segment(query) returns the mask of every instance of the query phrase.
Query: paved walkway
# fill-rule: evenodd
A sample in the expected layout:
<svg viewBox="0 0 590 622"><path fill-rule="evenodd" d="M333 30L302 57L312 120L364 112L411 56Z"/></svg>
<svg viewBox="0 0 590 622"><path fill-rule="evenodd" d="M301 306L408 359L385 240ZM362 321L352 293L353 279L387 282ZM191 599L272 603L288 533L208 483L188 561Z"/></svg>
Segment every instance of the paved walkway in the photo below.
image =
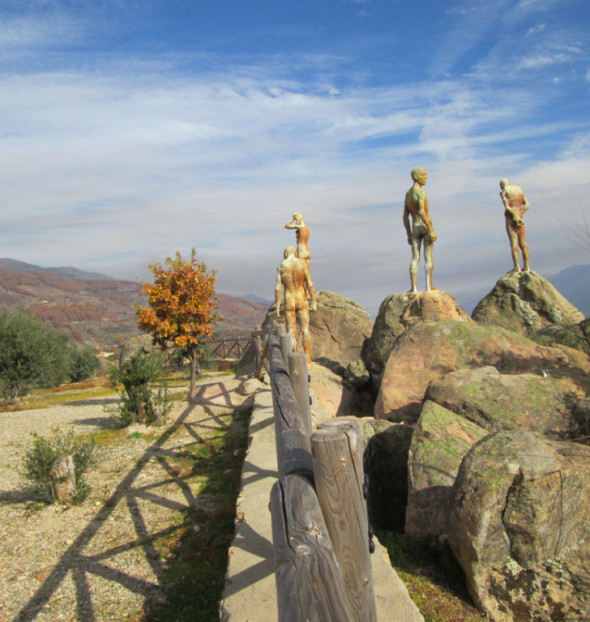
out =
<svg viewBox="0 0 590 622"><path fill-rule="evenodd" d="M238 526L230 552L227 584L221 606L221 622L277 622L278 618L276 587L274 573L271 519L269 504L271 489L277 478L277 467L271 390L261 385L256 394L250 429L251 442L242 471L242 488L238 502ZM406 589L391 566L384 548L375 538L376 549L372 557L378 621L423 622L423 618L410 598Z"/></svg>

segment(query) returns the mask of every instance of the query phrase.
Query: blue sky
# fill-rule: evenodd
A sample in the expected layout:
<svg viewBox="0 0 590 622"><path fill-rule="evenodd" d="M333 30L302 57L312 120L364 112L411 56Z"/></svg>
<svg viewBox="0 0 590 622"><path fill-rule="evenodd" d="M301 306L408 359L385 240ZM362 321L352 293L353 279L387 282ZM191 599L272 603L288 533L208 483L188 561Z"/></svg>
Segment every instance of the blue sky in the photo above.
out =
<svg viewBox="0 0 590 622"><path fill-rule="evenodd" d="M533 270L548 276L570 265L590 263L589 252L573 244L567 227L580 227L590 209L590 4L587 0L271 0L4 0L0 5L0 255L45 266L69 265L122 278L148 279L147 264L195 247L200 258L217 271L219 292L273 297L275 269L295 235L283 227L294 211L302 211L311 232L312 274L316 286L352 298L373 314L387 295L408 290L410 251L402 224L403 197L411 184L410 169L421 165L429 171L427 188L437 239L434 250L434 284L464 302L483 296L512 265L497 182L505 177L522 186L532 207L525 217ZM422 266L418 285L425 286Z"/></svg>

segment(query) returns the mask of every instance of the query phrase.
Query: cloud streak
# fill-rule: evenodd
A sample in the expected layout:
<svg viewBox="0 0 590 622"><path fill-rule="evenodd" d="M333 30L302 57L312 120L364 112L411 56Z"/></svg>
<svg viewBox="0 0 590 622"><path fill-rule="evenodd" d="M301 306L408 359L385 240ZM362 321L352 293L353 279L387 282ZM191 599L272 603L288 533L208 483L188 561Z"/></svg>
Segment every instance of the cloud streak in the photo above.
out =
<svg viewBox="0 0 590 622"><path fill-rule="evenodd" d="M269 54L226 55L205 50L170 49L157 54L117 47L94 49L115 26L100 20L79 63L71 51L82 43L76 32L91 32L94 15L68 16L57 2L56 31L20 14L2 26L10 35L0 47L0 199L6 207L0 216L0 242L5 256L43 265L69 264L128 278L148 278L146 264L192 247L217 271L220 290L237 294L249 292L272 298L275 269L293 235L282 227L294 211L303 211L311 231L312 271L316 286L351 296L373 313L387 294L408 289L409 250L401 222L401 206L413 166L425 166L429 172L428 192L439 240L435 247L435 283L464 298L489 286L511 266L497 181L504 176L523 186L531 204L527 222L533 268L547 274L588 259L559 235L558 217L573 222L589 194L590 122L581 111L557 117L553 108L585 84L587 98L587 52L575 41L584 33L574 23L567 44L563 23L550 24L552 4L499 2L495 6L467 3L451 16L437 15L439 28L451 18L455 28L430 46L431 68L409 80L371 80L371 66L355 67L355 79L345 81L344 67L354 60L349 49L330 48L321 52L269 50ZM579 76L558 87L546 75L539 81L537 73L557 65ZM525 53L510 52L509 40L518 32L528 43ZM369 16L360 22L369 23L378 5L365 3ZM541 21L532 10L544 10ZM451 38L460 42L447 50Z"/></svg>

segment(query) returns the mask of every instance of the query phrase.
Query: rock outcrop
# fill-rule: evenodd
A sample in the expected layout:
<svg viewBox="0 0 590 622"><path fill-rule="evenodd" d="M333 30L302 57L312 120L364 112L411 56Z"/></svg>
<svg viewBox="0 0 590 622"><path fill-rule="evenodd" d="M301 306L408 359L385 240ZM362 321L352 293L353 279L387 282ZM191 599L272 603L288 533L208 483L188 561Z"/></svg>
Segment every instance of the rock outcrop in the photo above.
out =
<svg viewBox="0 0 590 622"><path fill-rule="evenodd" d="M312 360L331 369L343 377L348 365L360 359L364 343L371 335L373 323L369 315L360 305L349 299L328 291L320 291L317 295L317 310L310 313L310 330L312 338ZM239 376L253 373L255 350L253 344L245 352L238 366ZM262 325L262 329L268 328L275 322L285 322L284 314L278 319L275 312L276 308L274 302L269 309ZM299 331L298 333L297 351L302 351Z"/></svg>
<svg viewBox="0 0 590 622"><path fill-rule="evenodd" d="M590 390L590 361L584 353L568 348L542 346L521 335L501 328L464 322L440 321L419 324L408 330L397 339L387 362L375 406L375 417L399 421L415 422L420 413L425 394L430 383L446 374L464 368L474 368L491 365L503 374L531 373L541 376L566 377L582 391Z"/></svg>
<svg viewBox="0 0 590 622"><path fill-rule="evenodd" d="M452 494L448 524L448 535L453 552L465 572L470 593L477 605L495 622L519 620L586 620L590 605L590 525L587 506L590 495L590 448L572 443L546 442L529 432L498 432L488 436L473 447L463 460Z"/></svg>
<svg viewBox="0 0 590 622"><path fill-rule="evenodd" d="M510 273L498 280L492 291L477 305L472 314L472 318L482 324L498 326L527 335L539 330L546 326L579 323L585 316L560 294L550 282L534 272Z"/></svg>
<svg viewBox="0 0 590 622"><path fill-rule="evenodd" d="M590 355L590 319L586 319L577 324L555 325L547 326L532 334L531 338L537 342L546 345L556 345L560 344L577 349Z"/></svg>
<svg viewBox="0 0 590 622"><path fill-rule="evenodd" d="M313 405L318 405L317 415L314 416L314 423L318 422L323 418L339 416L351 416L360 417L372 415L374 403L372 397L368 391L358 390L345 379L335 372L328 368L313 362L309 368L310 378L310 389L314 397ZM312 405L312 414L314 414L314 409Z"/></svg>
<svg viewBox="0 0 590 622"><path fill-rule="evenodd" d="M482 427L490 433L503 430L520 429L536 432L557 440L567 440L577 430L573 412L576 402L586 396L585 392L570 378L561 374L557 377L546 373L501 374L495 367L486 366L478 369L459 369L433 381L427 389L426 398L437 403Z"/></svg>
<svg viewBox="0 0 590 622"><path fill-rule="evenodd" d="M435 290L430 292L410 293L390 295L382 302L374 324L371 336L363 352L363 359L373 381L374 386L378 389L382 373L394 343L397 338L409 328L420 322L446 319L453 320L471 322L470 316L462 309L451 295L440 290Z"/></svg>
<svg viewBox="0 0 590 622"><path fill-rule="evenodd" d="M408 457L408 496L405 523L405 534L415 537L437 536L447 532L447 504L463 458L476 442L487 436L486 430L438 405L430 401L426 401L412 436Z"/></svg>
<svg viewBox="0 0 590 622"><path fill-rule="evenodd" d="M347 366L352 362L361 358L361 352L364 344L371 334L373 323L368 313L359 305L355 302L330 291L320 291L317 296L317 311L310 313L310 329L312 336L312 360L331 368L343 376Z"/></svg>

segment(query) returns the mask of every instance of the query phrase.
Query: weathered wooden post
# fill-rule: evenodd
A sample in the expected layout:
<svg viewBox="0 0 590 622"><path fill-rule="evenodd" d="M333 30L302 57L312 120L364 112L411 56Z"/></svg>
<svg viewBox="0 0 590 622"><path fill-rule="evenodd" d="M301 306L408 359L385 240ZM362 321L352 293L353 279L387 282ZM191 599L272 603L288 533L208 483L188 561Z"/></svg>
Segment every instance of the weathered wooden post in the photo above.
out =
<svg viewBox="0 0 590 622"><path fill-rule="evenodd" d="M269 335L269 356L271 372L271 384L273 399L279 478L291 473L299 473L304 474L311 479L313 475L310 440L306 423L300 412L283 358L278 340L275 335Z"/></svg>
<svg viewBox="0 0 590 622"><path fill-rule="evenodd" d="M291 334L286 332L282 332L284 333L279 333L280 346L283 358L283 360L287 365L288 357L294 350L293 340Z"/></svg>
<svg viewBox="0 0 590 622"><path fill-rule="evenodd" d="M307 479L297 475L289 475L274 484L271 493L272 530L275 556L279 622L348 622L356 619L351 608L347 591L334 554L324 519L315 492Z"/></svg>
<svg viewBox="0 0 590 622"><path fill-rule="evenodd" d="M366 505L363 488L362 438L358 422L351 420L333 420L321 424L311 439L315 486L336 556L350 596L350 603L354 613L352 620L359 622L375 622L377 617L369 545L369 531Z"/></svg>
<svg viewBox="0 0 590 622"><path fill-rule="evenodd" d="M252 334L252 340L254 345L255 351L255 361L256 377L258 376L262 355L262 345L260 333L254 332Z"/></svg>
<svg viewBox="0 0 590 622"><path fill-rule="evenodd" d="M289 376L300 411L301 415L304 419L308 436L311 436L311 418L309 388L309 379L306 354L303 351L289 354L287 361Z"/></svg>

